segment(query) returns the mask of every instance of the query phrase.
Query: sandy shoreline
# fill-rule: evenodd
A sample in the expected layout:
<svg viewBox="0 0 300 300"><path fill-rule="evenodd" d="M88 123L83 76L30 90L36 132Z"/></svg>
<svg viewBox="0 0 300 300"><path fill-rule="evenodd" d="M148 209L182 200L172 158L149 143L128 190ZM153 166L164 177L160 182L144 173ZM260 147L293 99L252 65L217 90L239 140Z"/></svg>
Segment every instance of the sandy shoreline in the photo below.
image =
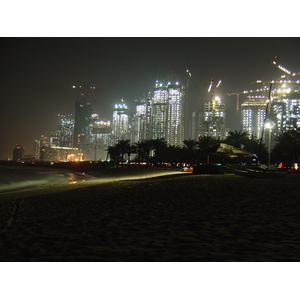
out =
<svg viewBox="0 0 300 300"><path fill-rule="evenodd" d="M117 180L58 193L42 195L27 198L9 199L0 201L1 248L0 261L7 261L296 261L300 261L299 220L299 174L292 174L282 179L268 179L246 178L235 175L203 175L169 176L143 180L135 180L131 173L131 180ZM152 175L145 171L144 177Z"/></svg>

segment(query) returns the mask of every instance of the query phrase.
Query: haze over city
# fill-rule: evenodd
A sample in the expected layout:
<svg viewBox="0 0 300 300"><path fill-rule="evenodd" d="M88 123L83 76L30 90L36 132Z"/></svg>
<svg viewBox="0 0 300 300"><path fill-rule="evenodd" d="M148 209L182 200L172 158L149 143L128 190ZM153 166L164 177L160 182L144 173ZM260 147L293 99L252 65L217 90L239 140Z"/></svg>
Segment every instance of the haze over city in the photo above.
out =
<svg viewBox="0 0 300 300"><path fill-rule="evenodd" d="M141 37L123 38L119 37L71 38L2 38L3 52L1 59L1 140L0 159L11 158L15 144L22 144L26 149L26 154L33 154L33 140L57 129L58 123L57 114L74 114L77 92L72 89L72 85L81 85L87 89L86 99L92 103L100 118L111 120L114 103L118 103L122 98L128 104L130 112L134 112L134 100L152 90L156 80L172 79L185 85L186 67L191 73L189 100L189 112L195 111L203 112L203 104L211 99L208 90L211 78L223 81L217 92L226 107L226 126L231 130L241 130L240 118L235 111L235 96L228 96L227 93L258 88L261 86L249 83L258 79L268 80L280 77L282 72L269 63L276 54L281 64L293 71L299 72L300 68L299 52L300 46L300 38L232 38L214 37L210 38L198 37L190 38L178 37ZM87 90L91 86L95 86L96 90ZM246 99L241 97L240 101Z"/></svg>

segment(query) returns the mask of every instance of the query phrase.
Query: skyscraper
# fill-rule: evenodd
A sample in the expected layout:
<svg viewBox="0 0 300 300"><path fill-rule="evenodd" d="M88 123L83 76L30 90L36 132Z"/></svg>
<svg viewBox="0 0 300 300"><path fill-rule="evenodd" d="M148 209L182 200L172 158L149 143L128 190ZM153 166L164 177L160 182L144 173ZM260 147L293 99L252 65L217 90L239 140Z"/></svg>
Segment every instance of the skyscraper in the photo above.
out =
<svg viewBox="0 0 300 300"><path fill-rule="evenodd" d="M111 132L112 130L110 121L105 121L101 120L98 114L93 114L91 117L91 121L89 127L89 131L87 143L86 160L95 160L93 161L101 160L105 160L107 155L107 150L108 146L111 146Z"/></svg>
<svg viewBox="0 0 300 300"><path fill-rule="evenodd" d="M201 125L200 130L200 136L211 136L217 138L225 139L227 135L227 130L225 127L225 105L221 103L221 99L218 97L216 97L204 105L204 120Z"/></svg>
<svg viewBox="0 0 300 300"><path fill-rule="evenodd" d="M163 138L171 145L181 145L183 141L184 137L184 101L185 87L178 82L174 83L169 83L165 86L161 83L156 82L155 87L153 91L153 96L151 102L151 116L150 120L151 136L152 139Z"/></svg>
<svg viewBox="0 0 300 300"><path fill-rule="evenodd" d="M130 139L129 132L129 123L128 108L127 106L122 99L121 103L119 104L115 104L114 110L113 110L112 131L112 143L114 144L118 142L119 140Z"/></svg>
<svg viewBox="0 0 300 300"><path fill-rule="evenodd" d="M74 129L75 123L74 119L71 114L67 115L63 115L59 114L58 116L60 119L58 130L59 146L62 147L73 147L74 141Z"/></svg>
<svg viewBox="0 0 300 300"><path fill-rule="evenodd" d="M271 116L273 123L274 121L274 126L273 131L276 136L288 130L300 128L300 94L297 92L292 92L294 93L285 94L280 97L276 96L274 97L271 109L272 114Z"/></svg>
<svg viewBox="0 0 300 300"><path fill-rule="evenodd" d="M204 105L204 113L203 120L200 124L199 129L199 136L211 136L218 139L225 139L227 135L228 130L225 126L225 110L226 108L224 104L223 105L220 98L217 94L217 90L221 83L221 79L216 85L214 82L214 78L212 78L208 91L210 93L211 97L210 101Z"/></svg>
<svg viewBox="0 0 300 300"><path fill-rule="evenodd" d="M131 142L133 143L150 138L149 133L150 118L151 108L151 97L148 96L147 98L143 97L139 100L135 100L136 104L136 110L131 119Z"/></svg>
<svg viewBox="0 0 300 300"><path fill-rule="evenodd" d="M250 138L254 137L258 139L260 139L264 128L263 128L266 116L266 99L258 99L250 97L245 101L245 102L241 104L241 114L242 126L242 130L247 132L248 133Z"/></svg>
<svg viewBox="0 0 300 300"><path fill-rule="evenodd" d="M74 138L74 148L77 148L82 151L85 152L86 149L87 139L89 131L90 118L93 113L94 109L91 103L88 102L87 103L83 94L81 94L78 98L75 105L75 117Z"/></svg>

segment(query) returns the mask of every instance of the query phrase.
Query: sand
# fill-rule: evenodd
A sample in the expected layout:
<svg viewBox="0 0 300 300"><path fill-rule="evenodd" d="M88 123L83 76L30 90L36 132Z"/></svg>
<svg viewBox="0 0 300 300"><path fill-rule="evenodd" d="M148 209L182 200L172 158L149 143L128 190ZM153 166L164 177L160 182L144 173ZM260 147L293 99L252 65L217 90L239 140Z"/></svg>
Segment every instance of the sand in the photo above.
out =
<svg viewBox="0 0 300 300"><path fill-rule="evenodd" d="M177 172L177 176L169 176L150 178L156 171L123 170L111 171L113 181L84 186L64 192L12 199L0 200L0 261L49 261L132 262L150 261L167 262L257 262L300 261L299 221L299 206L300 178L299 174L291 174L283 178L247 178L232 174L218 175L204 175L184 174ZM138 172L142 172L144 179L137 180ZM124 180L119 180L117 173L122 175ZM131 179L125 178L130 171Z"/></svg>

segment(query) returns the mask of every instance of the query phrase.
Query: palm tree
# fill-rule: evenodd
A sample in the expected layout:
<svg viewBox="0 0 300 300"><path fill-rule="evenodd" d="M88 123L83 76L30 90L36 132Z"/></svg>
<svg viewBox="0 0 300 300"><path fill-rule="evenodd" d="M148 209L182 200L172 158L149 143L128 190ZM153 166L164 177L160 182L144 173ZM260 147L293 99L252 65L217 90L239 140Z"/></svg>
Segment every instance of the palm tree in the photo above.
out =
<svg viewBox="0 0 300 300"><path fill-rule="evenodd" d="M128 150L130 146L130 140L119 140L119 142L115 145L120 148L121 158L122 164L123 166L124 159L124 155L128 153Z"/></svg>
<svg viewBox="0 0 300 300"><path fill-rule="evenodd" d="M244 147L245 145L245 150L250 153L257 154L260 152L261 156L263 153L264 155L267 154L268 149L264 143L261 143L261 140L252 135L250 139L249 137L245 142Z"/></svg>
<svg viewBox="0 0 300 300"><path fill-rule="evenodd" d="M300 153L300 129L292 129L294 130L289 130L279 135L275 140L278 143L274 146L273 150L273 154L279 162L279 161L283 161L284 162L286 166L293 165L298 159L299 161Z"/></svg>
<svg viewBox="0 0 300 300"><path fill-rule="evenodd" d="M139 165L141 160L144 161L146 161L146 164L148 167L150 155L150 151L151 151L153 147L152 143L153 144L151 140L142 140L144 141L140 141L136 143L135 142L136 152L138 156L138 159Z"/></svg>
<svg viewBox="0 0 300 300"><path fill-rule="evenodd" d="M179 146L173 145L169 145L165 147L167 148L166 149L165 154L166 154L164 158L164 162L167 162L174 166L174 165L176 166L180 161L181 163L182 157L182 148Z"/></svg>
<svg viewBox="0 0 300 300"><path fill-rule="evenodd" d="M201 151L205 149L213 146L217 144L218 143L216 139L214 137L210 136L200 136L198 139L198 147L200 151L201 149Z"/></svg>
<svg viewBox="0 0 300 300"><path fill-rule="evenodd" d="M249 134L245 131L241 130L239 131L235 130L234 132L230 131L229 133L228 131L228 135L226 139L226 143L233 146L237 148L243 148L249 139Z"/></svg>
<svg viewBox="0 0 300 300"><path fill-rule="evenodd" d="M126 151L128 158L128 168L130 165L130 160L131 154L136 153L137 150L135 145L129 144L127 147Z"/></svg>
<svg viewBox="0 0 300 300"><path fill-rule="evenodd" d="M116 145L112 146L108 146L107 153L107 158L109 155L110 159L114 162L114 165L118 167L119 163L120 154L120 150L118 146Z"/></svg>
<svg viewBox="0 0 300 300"><path fill-rule="evenodd" d="M159 138L151 140L152 146L152 150L154 150L155 156L155 162L156 166L159 162L164 162L166 155L167 142L166 142L164 138Z"/></svg>
<svg viewBox="0 0 300 300"><path fill-rule="evenodd" d="M183 141L183 150L186 154L185 156L188 163L192 166L193 166L196 154L196 150L198 149L199 144L197 141L192 139L188 139Z"/></svg>
<svg viewBox="0 0 300 300"><path fill-rule="evenodd" d="M144 142L142 141L138 141L140 142L137 142L133 145L135 146L137 155L138 162L139 166L140 164L141 159L143 159L143 150Z"/></svg>

